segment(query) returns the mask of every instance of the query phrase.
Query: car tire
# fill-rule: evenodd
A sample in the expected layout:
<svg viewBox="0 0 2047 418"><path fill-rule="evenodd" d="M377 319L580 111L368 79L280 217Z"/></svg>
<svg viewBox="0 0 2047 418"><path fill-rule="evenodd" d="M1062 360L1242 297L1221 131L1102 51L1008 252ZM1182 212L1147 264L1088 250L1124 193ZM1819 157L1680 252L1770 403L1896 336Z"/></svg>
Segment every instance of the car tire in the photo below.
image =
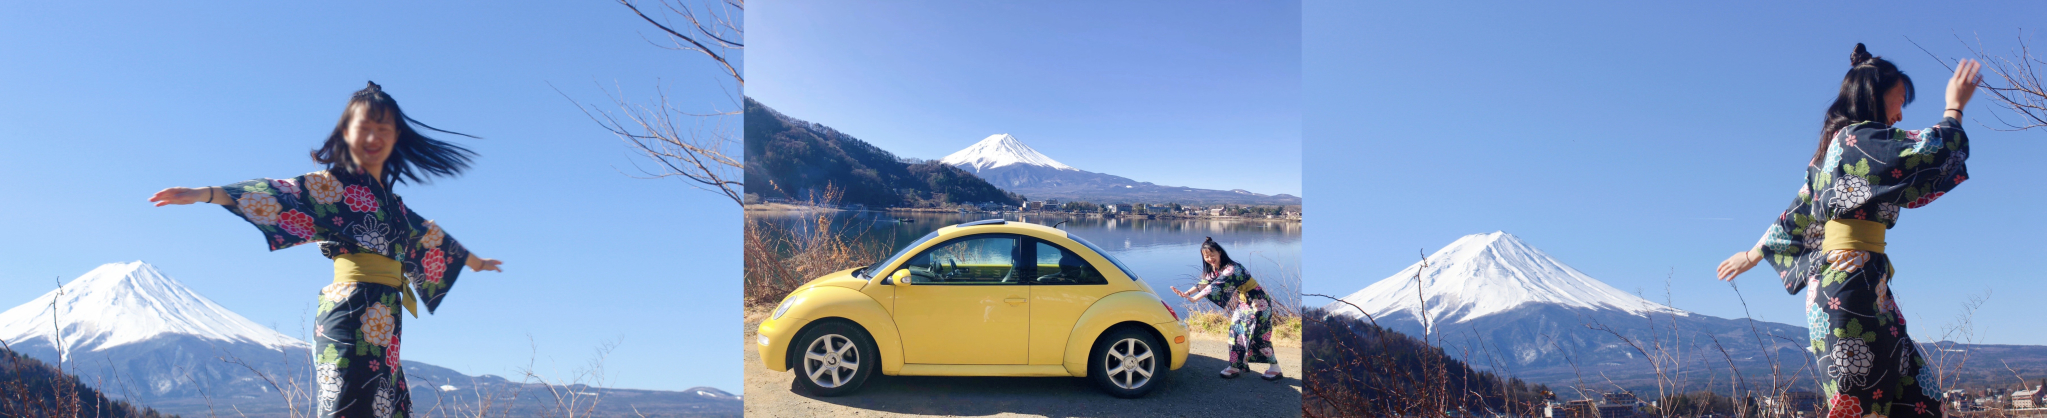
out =
<svg viewBox="0 0 2047 418"><path fill-rule="evenodd" d="M1158 386L1165 376L1165 365L1170 362L1170 351L1151 334L1139 328L1126 326L1114 329L1098 339L1090 353L1088 376L1100 388L1111 395L1121 398L1136 398L1144 396Z"/></svg>
<svg viewBox="0 0 2047 418"><path fill-rule="evenodd" d="M878 351L870 336L861 328L848 322L833 321L816 325L803 332L795 342L791 363L796 374L795 378L798 384L811 394L823 397L840 396L854 392L868 380L880 366Z"/></svg>

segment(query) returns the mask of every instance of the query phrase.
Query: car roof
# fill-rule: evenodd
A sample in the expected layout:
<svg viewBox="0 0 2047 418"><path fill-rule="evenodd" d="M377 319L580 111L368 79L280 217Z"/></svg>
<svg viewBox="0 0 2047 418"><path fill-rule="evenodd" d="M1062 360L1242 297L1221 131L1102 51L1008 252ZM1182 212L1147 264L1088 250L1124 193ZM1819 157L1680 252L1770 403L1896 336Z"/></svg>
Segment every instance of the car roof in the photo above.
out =
<svg viewBox="0 0 2047 418"><path fill-rule="evenodd" d="M1067 237L1067 232L1063 230L1033 223L1017 221L1010 221L998 218L967 222L947 227L944 235L954 235L972 233L999 233L1003 232L1018 233L1029 231L1049 234L1058 237Z"/></svg>

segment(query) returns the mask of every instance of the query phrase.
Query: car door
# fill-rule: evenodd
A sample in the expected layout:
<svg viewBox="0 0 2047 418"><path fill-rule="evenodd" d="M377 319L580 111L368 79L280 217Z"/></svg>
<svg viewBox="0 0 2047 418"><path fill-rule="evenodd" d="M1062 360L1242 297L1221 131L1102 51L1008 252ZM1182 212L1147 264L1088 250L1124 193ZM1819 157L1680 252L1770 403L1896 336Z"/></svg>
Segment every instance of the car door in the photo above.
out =
<svg viewBox="0 0 2047 418"><path fill-rule="evenodd" d="M910 286L898 288L895 298L895 316L902 338L905 362L912 364L991 365L1021 365L1027 362L1030 303L1029 286L1018 264L1022 251L1021 237L1007 234L986 234L957 238L933 247L911 258L902 265L911 271Z"/></svg>
<svg viewBox="0 0 2047 418"><path fill-rule="evenodd" d="M1031 305L1030 365L1050 365L1063 364L1065 347L1075 322L1086 310L1103 297L1107 286L1105 277L1092 265L1073 250L1042 239L1030 238L1027 250L1031 280Z"/></svg>

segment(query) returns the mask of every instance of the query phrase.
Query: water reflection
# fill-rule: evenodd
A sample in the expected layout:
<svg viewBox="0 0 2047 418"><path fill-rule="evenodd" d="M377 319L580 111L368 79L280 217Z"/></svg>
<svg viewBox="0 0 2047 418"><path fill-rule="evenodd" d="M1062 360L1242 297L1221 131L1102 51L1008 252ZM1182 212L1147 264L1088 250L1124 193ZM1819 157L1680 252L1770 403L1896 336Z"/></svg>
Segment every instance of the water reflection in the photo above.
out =
<svg viewBox="0 0 2047 418"><path fill-rule="evenodd" d="M1167 286L1192 287L1200 270L1199 245L1206 236L1220 243L1264 285L1277 302L1293 307L1298 306L1301 241L1301 223L1294 221L1255 219L1236 220L1099 218L1069 215L966 213L895 213L871 211L842 211L830 213L836 223L836 232L870 242L887 243L889 254L938 228L976 220L996 218L1057 226L1100 247L1131 268L1159 294L1183 314L1189 310L1186 302L1173 295ZM769 221L801 234L813 233L812 212L747 212L748 219ZM1215 305L1198 301L1199 308L1212 309Z"/></svg>

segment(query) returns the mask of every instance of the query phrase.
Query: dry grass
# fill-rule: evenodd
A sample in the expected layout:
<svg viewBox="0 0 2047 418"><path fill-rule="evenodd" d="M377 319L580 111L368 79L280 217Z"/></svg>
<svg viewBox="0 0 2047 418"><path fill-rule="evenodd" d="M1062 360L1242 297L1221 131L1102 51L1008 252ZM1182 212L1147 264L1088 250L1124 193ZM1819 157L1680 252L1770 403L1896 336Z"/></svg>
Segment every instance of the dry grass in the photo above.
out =
<svg viewBox="0 0 2047 418"><path fill-rule="evenodd" d="M1228 315L1222 312L1208 311L1198 311L1189 314L1185 319L1194 337L1224 340L1228 338L1230 326ZM1274 315L1273 342L1274 346L1301 347L1301 337L1302 320L1298 315Z"/></svg>
<svg viewBox="0 0 2047 418"><path fill-rule="evenodd" d="M747 218L744 230L744 274L743 295L746 306L773 306L792 291L814 278L845 269L870 264L879 259L883 248L880 244L859 241L856 234L845 233L846 226L829 211L820 211L807 214L803 229L788 228L766 219ZM843 193L836 187L828 186L809 206L829 207Z"/></svg>

